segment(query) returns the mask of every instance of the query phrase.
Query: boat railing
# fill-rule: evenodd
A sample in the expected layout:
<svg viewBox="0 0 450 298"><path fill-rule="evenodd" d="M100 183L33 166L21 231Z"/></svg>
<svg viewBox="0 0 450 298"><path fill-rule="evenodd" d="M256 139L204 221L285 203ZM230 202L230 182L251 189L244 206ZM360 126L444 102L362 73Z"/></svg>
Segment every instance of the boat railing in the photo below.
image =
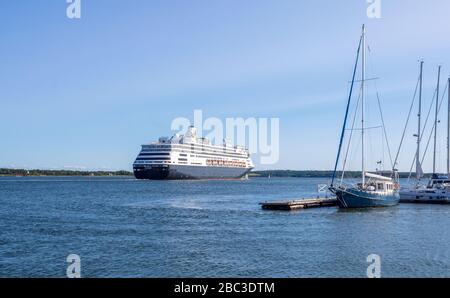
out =
<svg viewBox="0 0 450 298"><path fill-rule="evenodd" d="M353 188L358 186L358 184L351 183L342 181L337 185L337 188L345 190L349 188Z"/></svg>

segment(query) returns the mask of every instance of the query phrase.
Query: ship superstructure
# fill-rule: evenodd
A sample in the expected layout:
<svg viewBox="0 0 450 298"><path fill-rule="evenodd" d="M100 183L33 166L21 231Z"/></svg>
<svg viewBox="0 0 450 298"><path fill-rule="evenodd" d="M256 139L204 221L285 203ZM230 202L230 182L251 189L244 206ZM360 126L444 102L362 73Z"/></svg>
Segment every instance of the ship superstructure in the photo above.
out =
<svg viewBox="0 0 450 298"><path fill-rule="evenodd" d="M248 150L241 146L233 146L224 140L223 145L212 145L208 139L197 137L196 127L191 126L184 135L180 135L176 134L170 138L162 137L156 142L142 145L142 148L133 165L134 174L137 179L237 179L246 177L247 173L254 167Z"/></svg>

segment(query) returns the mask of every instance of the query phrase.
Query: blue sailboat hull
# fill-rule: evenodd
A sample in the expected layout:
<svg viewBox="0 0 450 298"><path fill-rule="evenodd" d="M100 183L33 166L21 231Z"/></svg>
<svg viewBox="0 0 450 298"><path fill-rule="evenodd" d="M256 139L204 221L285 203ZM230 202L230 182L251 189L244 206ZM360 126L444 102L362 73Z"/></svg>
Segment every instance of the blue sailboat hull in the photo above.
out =
<svg viewBox="0 0 450 298"><path fill-rule="evenodd" d="M398 205L400 197L398 192L395 192L391 195L382 195L365 191L355 188L342 189L336 188L333 192L335 193L338 201L339 207L344 208L355 208L378 207L386 207Z"/></svg>

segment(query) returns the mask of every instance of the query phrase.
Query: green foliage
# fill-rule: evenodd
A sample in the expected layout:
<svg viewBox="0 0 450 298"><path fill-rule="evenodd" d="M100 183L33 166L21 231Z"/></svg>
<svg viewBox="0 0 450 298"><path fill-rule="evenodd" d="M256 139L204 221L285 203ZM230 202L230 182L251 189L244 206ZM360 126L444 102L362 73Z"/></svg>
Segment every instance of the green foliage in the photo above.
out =
<svg viewBox="0 0 450 298"><path fill-rule="evenodd" d="M34 169L30 170L22 169L14 169L0 168L0 176L128 176L134 174L131 172L122 170L118 171L87 171L65 170L44 170Z"/></svg>
<svg viewBox="0 0 450 298"><path fill-rule="evenodd" d="M125 170L115 171L87 171L65 170L46 170L34 169L30 170L22 169L16 169L0 168L0 176L132 176L134 173ZM265 170L263 171L253 171L248 175L251 177L274 177L310 177L331 178L333 172L325 170ZM350 171L345 173L345 178L357 178L361 176L360 171ZM400 178L407 178L410 173L403 172L399 173ZM341 173L337 171L337 177L340 177ZM414 172L412 176L414 178ZM431 175L425 175L426 177Z"/></svg>

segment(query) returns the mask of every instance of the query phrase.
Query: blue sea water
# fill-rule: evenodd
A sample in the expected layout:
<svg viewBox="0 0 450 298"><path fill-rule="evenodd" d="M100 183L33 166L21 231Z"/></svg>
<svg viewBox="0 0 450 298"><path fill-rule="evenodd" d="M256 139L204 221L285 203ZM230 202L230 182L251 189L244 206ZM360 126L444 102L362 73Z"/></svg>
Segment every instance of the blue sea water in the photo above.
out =
<svg viewBox="0 0 450 298"><path fill-rule="evenodd" d="M255 178L244 181L140 181L126 177L1 177L0 182L0 277L66 277L66 257L73 252L81 257L81 277L365 277L368 264L366 259L369 254L378 254L381 258L381 276L386 277L450 277L450 206L403 204L390 208L346 211L333 207L301 210L290 212L260 210L260 201L315 196L317 183L326 183L328 179L308 178Z"/></svg>

